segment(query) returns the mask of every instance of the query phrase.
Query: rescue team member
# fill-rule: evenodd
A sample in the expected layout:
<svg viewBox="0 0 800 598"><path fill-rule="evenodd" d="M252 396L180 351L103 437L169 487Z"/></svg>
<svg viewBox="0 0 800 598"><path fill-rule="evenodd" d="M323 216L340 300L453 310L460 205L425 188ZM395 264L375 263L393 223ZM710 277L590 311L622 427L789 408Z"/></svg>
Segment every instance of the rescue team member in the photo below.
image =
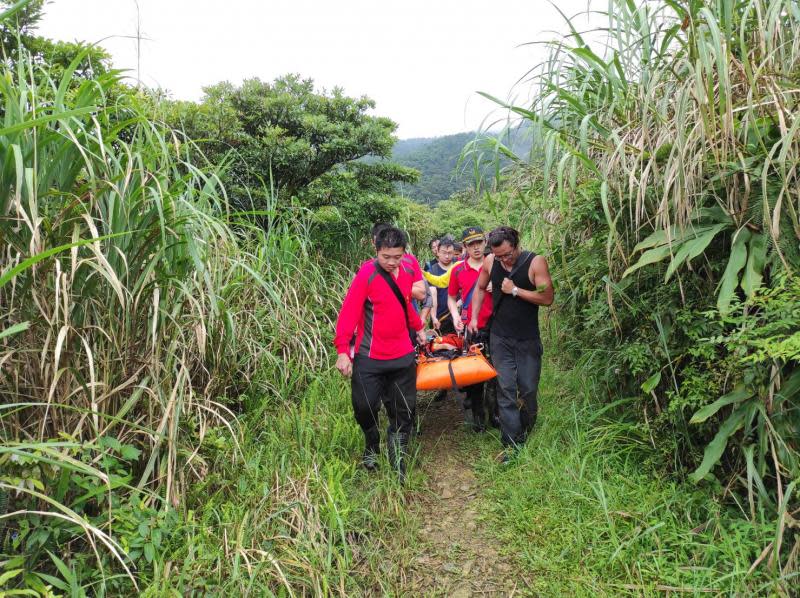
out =
<svg viewBox="0 0 800 598"><path fill-rule="evenodd" d="M415 353L408 330L414 330L418 342L425 342L423 324L411 305L413 277L403 265L407 238L405 233L393 227L383 227L375 238L376 259L363 263L349 287L338 317L334 342L338 355L336 367L344 376L351 377L352 404L355 417L365 436L365 449L362 462L367 470L376 469L380 443L378 416L382 401L389 417L388 442L390 463L396 468L402 481L405 476L408 440L412 430L416 396Z"/></svg>
<svg viewBox="0 0 800 598"><path fill-rule="evenodd" d="M484 331L492 312L492 304L490 300L478 305L479 312L474 311L476 286L484 261L484 248L486 244L483 231L480 227L474 226L463 230L462 241L467 251L467 259L453 268L448 289L448 305L457 331L461 332L473 314L477 314L477 328L469 342L482 342L478 332ZM472 428L477 432L484 432L486 417L483 398L485 382L466 387L465 409L468 404L472 414ZM458 309L458 300L460 296L462 303L460 316Z"/></svg>
<svg viewBox="0 0 800 598"><path fill-rule="evenodd" d="M420 312L420 304L423 308L427 302L428 294L428 288L424 281L422 271L415 256L409 253L404 253L401 266L412 275L413 280L412 297L414 300L413 305L418 313ZM390 225L385 223L376 223L371 230L371 236L374 247L377 236L380 231L387 228L394 228Z"/></svg>
<svg viewBox="0 0 800 598"><path fill-rule="evenodd" d="M448 305L448 291L446 287L442 288L435 287L431 289L431 294L433 306L432 315L432 326L440 336L455 332L455 329ZM437 260L428 271L435 276L440 276L448 272L452 266L454 241L451 237L445 237L440 240L437 252Z"/></svg>
<svg viewBox="0 0 800 598"><path fill-rule="evenodd" d="M492 253L484 260L473 299L473 308L468 328L475 333L481 328L479 314L483 310L487 285L492 284L493 313L490 323L491 360L497 372L498 400L502 442L506 449L503 458L506 462L510 456L508 450L522 445L535 424L538 412L537 395L543 349L540 336L538 318L539 306L551 306L554 297L551 277L544 257L519 249L519 231L503 226L492 230L487 239Z"/></svg>
<svg viewBox="0 0 800 598"><path fill-rule="evenodd" d="M437 256L436 256L440 240L437 236L429 241L429 248L433 257L432 259L426 262L423 268L423 272L428 272L431 266L436 262Z"/></svg>

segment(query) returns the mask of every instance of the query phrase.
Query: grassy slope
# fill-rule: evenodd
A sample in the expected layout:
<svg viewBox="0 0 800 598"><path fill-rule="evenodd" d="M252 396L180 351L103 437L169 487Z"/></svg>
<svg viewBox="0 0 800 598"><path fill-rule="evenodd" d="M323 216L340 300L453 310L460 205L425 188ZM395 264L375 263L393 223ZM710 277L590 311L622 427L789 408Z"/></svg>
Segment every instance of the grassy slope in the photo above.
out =
<svg viewBox="0 0 800 598"><path fill-rule="evenodd" d="M518 571L514 574L531 593L545 595L662 595L668 588L719 593L763 591L770 573L764 561L750 577L746 572L776 531L769 525L752 525L726 510L704 490L670 481L648 466L648 431L621 423L623 413L595 414L590 401L591 391L583 374L555 368L550 354L542 379L541 426L514 464L505 468L493 461L499 447L496 435L470 436L468 442L480 445L484 457L475 465L483 485L487 526ZM299 398L294 389L302 386L295 378L269 393L247 399L240 457L232 460L233 445L220 434L217 452L206 457L210 474L192 490L184 528L173 541L170 565L156 565L150 593L162 596L167 588L185 595L292 595L395 595L402 564L412 553L419 520L406 499L423 488L426 481L418 467L404 491L394 481L385 462L380 474L368 476L357 466L362 437L351 415L347 385L333 371L324 371Z"/></svg>
<svg viewBox="0 0 800 598"><path fill-rule="evenodd" d="M504 468L492 460L490 448L478 467L487 489L485 496L488 516L509 555L515 555L528 587L545 596L660 595L673 588L694 593L704 590L724 594L775 591L767 580L776 577L764 561L748 576L748 569L776 534L773 524L751 524L738 513L730 511L707 489L671 480L646 463L653 451L646 426L625 423L624 405L614 412L598 413L587 371L557 368L553 349L546 358L541 386L540 419L536 432L513 465Z"/></svg>
<svg viewBox="0 0 800 598"><path fill-rule="evenodd" d="M389 580L394 577L386 543L397 530L413 530L415 523L404 507L405 497L384 461L382 473L369 477L358 465L362 442L361 433L352 418L348 388L335 370L320 373L318 378L297 397L298 380L291 380L280 389L277 396L261 395L245 401L246 413L240 456L232 460L233 446L221 435L217 457L208 463L211 472L202 483L195 486L188 502L187 525L172 551L173 566L157 572L150 592L161 596L168 589L184 595L341 595L359 595L368 588L379 595L384 593L380 579ZM420 475L412 475L407 489L418 488L423 480Z"/></svg>

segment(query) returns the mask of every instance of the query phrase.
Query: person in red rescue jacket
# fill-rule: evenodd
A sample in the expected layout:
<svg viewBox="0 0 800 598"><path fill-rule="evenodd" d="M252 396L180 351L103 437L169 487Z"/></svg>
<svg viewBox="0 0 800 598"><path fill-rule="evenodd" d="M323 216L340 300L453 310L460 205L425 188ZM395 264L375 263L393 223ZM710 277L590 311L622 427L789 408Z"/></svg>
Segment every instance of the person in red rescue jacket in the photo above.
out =
<svg viewBox="0 0 800 598"><path fill-rule="evenodd" d="M376 258L362 265L349 287L338 317L334 342L338 355L336 367L344 376L351 377L352 403L355 417L365 436L365 448L362 463L370 471L376 469L380 443L378 415L382 401L389 417L388 442L390 463L396 468L402 481L405 476L408 441L412 431L416 397L416 376L415 355L411 332L419 343L426 342L423 324L411 304L413 277L402 265L407 239L406 234L394 227L387 227L379 232L375 239Z"/></svg>

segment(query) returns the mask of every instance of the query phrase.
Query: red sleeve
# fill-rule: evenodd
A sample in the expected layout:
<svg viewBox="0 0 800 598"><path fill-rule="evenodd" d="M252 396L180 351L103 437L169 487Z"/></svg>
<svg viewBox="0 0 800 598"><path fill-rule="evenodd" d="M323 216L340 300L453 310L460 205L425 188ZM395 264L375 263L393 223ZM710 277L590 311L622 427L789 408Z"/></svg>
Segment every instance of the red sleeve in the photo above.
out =
<svg viewBox="0 0 800 598"><path fill-rule="evenodd" d="M334 342L337 352L349 354L350 344L357 327L362 319L365 301L367 296L370 265L365 264L361 267L353 280L343 301L337 320Z"/></svg>
<svg viewBox="0 0 800 598"><path fill-rule="evenodd" d="M461 264L454 266L450 274L449 284L448 289L448 295L453 297L457 297L459 293L458 273L461 268Z"/></svg>
<svg viewBox="0 0 800 598"><path fill-rule="evenodd" d="M413 283L423 280L423 275L417 259L411 254L406 254L405 257L408 264L413 271L412 278Z"/></svg>
<svg viewBox="0 0 800 598"><path fill-rule="evenodd" d="M419 315L411 304L411 300L406 300L406 310L408 318L408 324L411 329L418 331L422 330L424 327L423 323Z"/></svg>

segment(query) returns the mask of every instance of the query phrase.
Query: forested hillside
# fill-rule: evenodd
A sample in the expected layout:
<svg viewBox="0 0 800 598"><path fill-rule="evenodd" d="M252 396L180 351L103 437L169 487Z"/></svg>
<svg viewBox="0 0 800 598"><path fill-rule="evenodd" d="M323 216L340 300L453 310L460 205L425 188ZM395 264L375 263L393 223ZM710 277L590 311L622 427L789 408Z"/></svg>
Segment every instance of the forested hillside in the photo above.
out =
<svg viewBox="0 0 800 598"><path fill-rule="evenodd" d="M464 147L475 138L475 133L462 133L453 135L431 138L422 138L399 140L392 149L392 159L398 163L420 171L420 180L414 184L402 183L397 185L398 190L405 196L429 205L433 205L473 186L473 176L469 169L458 168L459 158Z"/></svg>
<svg viewBox="0 0 800 598"><path fill-rule="evenodd" d="M419 171L419 180L415 183L400 182L395 186L402 195L425 204L434 206L439 202L459 193L473 189L478 178L486 182L493 178L496 157L500 168L506 168L512 162L495 147L495 143L503 143L515 154L526 160L532 144L531 129L526 123L503 133L471 132L431 138L401 139L394 145L391 156L392 161ZM474 162L467 154L472 146L484 155L483 163L476 173Z"/></svg>

